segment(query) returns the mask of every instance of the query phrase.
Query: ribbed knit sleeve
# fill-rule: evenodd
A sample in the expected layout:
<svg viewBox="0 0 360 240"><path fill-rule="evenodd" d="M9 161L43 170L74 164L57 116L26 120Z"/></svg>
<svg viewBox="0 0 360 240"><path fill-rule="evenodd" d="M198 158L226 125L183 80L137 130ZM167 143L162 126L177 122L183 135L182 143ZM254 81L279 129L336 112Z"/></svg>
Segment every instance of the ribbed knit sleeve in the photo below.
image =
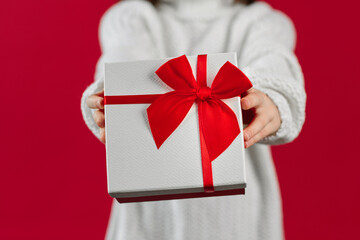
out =
<svg viewBox="0 0 360 240"><path fill-rule="evenodd" d="M81 108L84 120L91 131L99 138L99 129L92 116L94 111L89 108L86 103L86 98L104 88L104 62L116 62L149 59L158 57L155 42L152 33L157 26L156 21L157 16L154 8L149 2L143 1L123 0L110 8L103 16L100 21L99 30L99 37L101 50L102 54L97 63L95 74L95 80L83 93L81 101Z"/></svg>
<svg viewBox="0 0 360 240"><path fill-rule="evenodd" d="M279 111L281 119L281 125L277 132L263 139L260 143L271 144L273 145L286 143L295 139L300 132L304 122L305 116L305 110L306 94L304 88L304 79L301 68L295 55L294 51L296 40L296 34L294 26L292 22L286 15L279 11L275 10L268 11L250 25L241 56L239 60L242 69L252 82L255 88L265 93L275 104Z"/></svg>

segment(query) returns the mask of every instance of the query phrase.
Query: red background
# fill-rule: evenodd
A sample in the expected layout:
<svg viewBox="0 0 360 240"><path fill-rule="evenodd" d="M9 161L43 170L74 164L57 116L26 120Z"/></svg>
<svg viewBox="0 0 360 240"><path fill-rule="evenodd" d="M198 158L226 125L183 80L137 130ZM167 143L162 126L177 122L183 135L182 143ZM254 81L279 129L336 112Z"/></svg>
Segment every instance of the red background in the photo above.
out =
<svg viewBox="0 0 360 240"><path fill-rule="evenodd" d="M100 54L97 37L98 18L115 0L91 1L80 0L44 1L3 1L0 10L0 45L1 87L0 102L3 107L0 120L1 136L0 140L1 156L0 179L1 192L0 203L0 239L102 239L107 225L111 201L107 193L104 146L92 135L83 122L80 110L80 98L83 91L93 78L94 66ZM359 56L358 11L360 6L355 0L344 3L332 1L304 1L270 0L271 4L287 13L294 20L298 34L297 54L305 75L308 98L306 123L299 138L291 144L273 147L274 156L279 176L283 199L286 237L290 239L354 239L358 234L360 207L360 187L358 174L360 154L358 149L359 137Z"/></svg>

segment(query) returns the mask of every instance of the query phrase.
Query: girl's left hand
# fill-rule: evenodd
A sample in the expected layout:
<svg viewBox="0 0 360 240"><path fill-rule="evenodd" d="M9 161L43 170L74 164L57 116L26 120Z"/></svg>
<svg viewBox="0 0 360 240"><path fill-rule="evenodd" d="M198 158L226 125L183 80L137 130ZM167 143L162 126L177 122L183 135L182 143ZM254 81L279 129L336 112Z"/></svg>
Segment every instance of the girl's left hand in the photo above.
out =
<svg viewBox="0 0 360 240"><path fill-rule="evenodd" d="M281 122L280 114L277 107L269 97L265 94L259 90L252 88L247 91L247 92L241 100L241 106L243 110L253 110L254 115L249 125L245 128L243 132L245 145L245 148L248 148L265 137L270 135L276 132L280 128Z"/></svg>

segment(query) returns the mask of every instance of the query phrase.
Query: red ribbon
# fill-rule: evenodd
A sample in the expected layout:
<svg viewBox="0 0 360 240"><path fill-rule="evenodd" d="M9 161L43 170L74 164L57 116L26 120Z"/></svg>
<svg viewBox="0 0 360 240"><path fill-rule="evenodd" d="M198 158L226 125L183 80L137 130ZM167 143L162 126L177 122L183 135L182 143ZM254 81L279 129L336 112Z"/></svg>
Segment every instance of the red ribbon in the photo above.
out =
<svg viewBox="0 0 360 240"><path fill-rule="evenodd" d="M239 96L248 89L252 87L250 80L234 65L227 61L220 69L214 79L210 88L206 85L207 59L207 55L199 55L197 60L197 82L195 79L189 62L186 56L185 55L172 59L163 64L156 72L160 79L174 90L164 94L135 95L117 96L104 96L104 104L123 104L152 103L147 109L148 118L151 131L158 149L181 123L195 102L198 104L198 113L200 132L200 141L204 188L205 192L214 192L211 162L215 159L228 148L240 132L237 117L230 107L220 100Z"/></svg>

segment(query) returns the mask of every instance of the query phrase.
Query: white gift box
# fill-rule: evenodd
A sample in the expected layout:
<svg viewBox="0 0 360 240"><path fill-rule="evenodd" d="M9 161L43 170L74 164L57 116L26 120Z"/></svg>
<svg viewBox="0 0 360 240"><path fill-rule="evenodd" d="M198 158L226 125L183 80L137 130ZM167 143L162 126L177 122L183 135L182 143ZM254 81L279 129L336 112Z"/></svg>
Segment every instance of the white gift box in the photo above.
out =
<svg viewBox="0 0 360 240"><path fill-rule="evenodd" d="M146 110L150 104L117 104L105 105L107 171L108 189L109 194L120 202L133 202L227 195L243 194L246 186L242 119L240 103L240 96L221 100L228 105L236 115L240 129L240 133L226 150L212 162L213 183L215 192L211 193L204 192L198 116L197 109L197 103L193 105L183 121L158 150L156 146L150 129ZM174 90L168 86L155 74L156 70L171 58L105 64L105 79L104 96L111 96L157 94L167 93ZM207 85L210 86L219 69L228 61L237 66L236 53L207 54ZM195 77L196 76L197 56L187 56Z"/></svg>

